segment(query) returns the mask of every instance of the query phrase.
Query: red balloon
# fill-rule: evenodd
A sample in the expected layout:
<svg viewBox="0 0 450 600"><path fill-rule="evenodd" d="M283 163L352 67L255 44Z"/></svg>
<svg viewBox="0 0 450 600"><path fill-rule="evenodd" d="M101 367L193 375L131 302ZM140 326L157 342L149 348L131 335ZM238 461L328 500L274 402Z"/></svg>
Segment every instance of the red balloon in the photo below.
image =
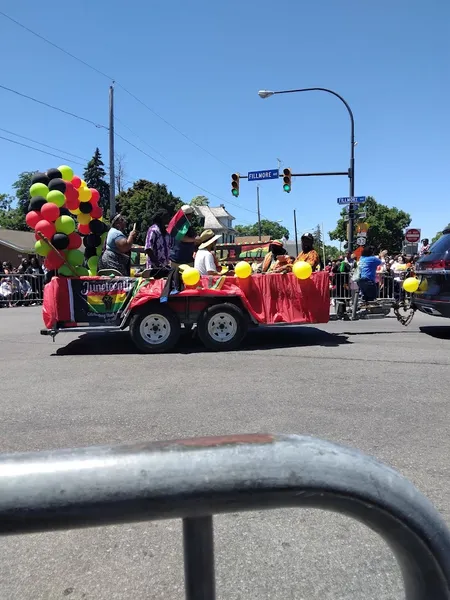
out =
<svg viewBox="0 0 450 600"><path fill-rule="evenodd" d="M77 189L81 186L81 178L77 177L79 176L74 176L71 181L72 185Z"/></svg>
<svg viewBox="0 0 450 600"><path fill-rule="evenodd" d="M82 238L81 237L78 233L74 232L67 237L69 237L69 241L68 250L73 249L77 249L81 246L82 242Z"/></svg>
<svg viewBox="0 0 450 600"><path fill-rule="evenodd" d="M74 199L78 200L78 192L76 188L74 187L72 183L68 182L66 182L66 189L65 194L66 200L70 200Z"/></svg>
<svg viewBox="0 0 450 600"><path fill-rule="evenodd" d="M43 234L47 239L51 239L56 232L56 229L54 224L46 220L41 220L36 224L35 228L36 232L39 232Z"/></svg>
<svg viewBox="0 0 450 600"><path fill-rule="evenodd" d="M38 211L32 211L28 212L25 219L28 226L33 229L35 228L37 224L41 219L41 213Z"/></svg>
<svg viewBox="0 0 450 600"><path fill-rule="evenodd" d="M80 207L79 206L80 203L78 199L78 193L76 198L70 197L72 198L67 198L66 196L66 208L70 210L75 210Z"/></svg>
<svg viewBox="0 0 450 600"><path fill-rule="evenodd" d="M97 205L95 206L94 206L90 214L93 220L94 219L98 219L102 217L103 213L103 212L102 208Z"/></svg>
<svg viewBox="0 0 450 600"><path fill-rule="evenodd" d="M92 203L96 203L98 202L100 198L100 194L99 193L96 189L90 188L91 194L90 202Z"/></svg>
<svg viewBox="0 0 450 600"><path fill-rule="evenodd" d="M88 224L80 224L79 222L78 227L78 229L79 233L83 235L87 235L91 233L90 230L90 228Z"/></svg>
<svg viewBox="0 0 450 600"><path fill-rule="evenodd" d="M56 204L48 202L42 206L41 211L42 218L50 222L54 222L60 215L60 210Z"/></svg>
<svg viewBox="0 0 450 600"><path fill-rule="evenodd" d="M60 268L64 263L64 259L59 256L54 250L51 250L45 259L44 264L48 270L55 270Z"/></svg>

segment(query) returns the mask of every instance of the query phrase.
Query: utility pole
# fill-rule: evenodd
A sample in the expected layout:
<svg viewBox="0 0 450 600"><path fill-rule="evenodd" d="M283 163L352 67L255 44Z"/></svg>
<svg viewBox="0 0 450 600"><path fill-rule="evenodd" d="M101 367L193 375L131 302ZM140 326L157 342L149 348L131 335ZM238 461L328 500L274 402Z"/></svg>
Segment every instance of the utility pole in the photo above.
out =
<svg viewBox="0 0 450 600"><path fill-rule="evenodd" d="M321 231L322 244L323 258L324 267L325 269L326 261L326 257L324 239L324 226L322 222Z"/></svg>
<svg viewBox="0 0 450 600"><path fill-rule="evenodd" d="M260 207L259 190L259 186L256 187L257 193L257 205L258 225L258 232L259 240L260 242L262 238L261 233L261 226Z"/></svg>
<svg viewBox="0 0 450 600"><path fill-rule="evenodd" d="M109 160L110 182L110 220L114 217L116 212L115 191L115 172L114 163L115 159L114 146L114 87L112 84L109 89Z"/></svg>
<svg viewBox="0 0 450 600"><path fill-rule="evenodd" d="M298 244L297 225L296 215L296 211L294 208L293 212L294 218L294 230L295 238L296 254L298 257L299 251Z"/></svg>

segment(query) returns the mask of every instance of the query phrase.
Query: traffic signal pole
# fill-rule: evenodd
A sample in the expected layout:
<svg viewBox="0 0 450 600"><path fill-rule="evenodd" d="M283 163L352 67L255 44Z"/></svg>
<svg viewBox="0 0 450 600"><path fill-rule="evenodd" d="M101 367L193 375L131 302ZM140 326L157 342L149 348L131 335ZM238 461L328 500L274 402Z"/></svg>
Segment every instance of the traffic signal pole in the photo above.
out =
<svg viewBox="0 0 450 600"><path fill-rule="evenodd" d="M261 231L261 222L260 207L259 190L259 186L256 187L257 195L257 205L258 225L258 234L259 240L260 242L262 238Z"/></svg>

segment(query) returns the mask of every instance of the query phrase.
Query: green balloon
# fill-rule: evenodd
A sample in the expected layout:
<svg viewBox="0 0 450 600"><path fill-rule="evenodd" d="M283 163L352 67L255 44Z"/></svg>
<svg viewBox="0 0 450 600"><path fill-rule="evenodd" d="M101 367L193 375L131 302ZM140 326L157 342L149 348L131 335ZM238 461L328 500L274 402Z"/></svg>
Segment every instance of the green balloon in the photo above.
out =
<svg viewBox="0 0 450 600"><path fill-rule="evenodd" d="M62 265L58 270L58 272L59 274L64 276L73 277L74 275L70 268L66 265Z"/></svg>
<svg viewBox="0 0 450 600"><path fill-rule="evenodd" d="M69 264L76 267L82 265L84 261L84 254L80 250L74 249L72 250L67 251L66 257Z"/></svg>
<svg viewBox="0 0 450 600"><path fill-rule="evenodd" d="M31 197L41 196L45 198L46 198L49 193L49 189L48 189L47 185L46 185L42 183L34 183L30 188L30 193Z"/></svg>
<svg viewBox="0 0 450 600"><path fill-rule="evenodd" d="M39 240L35 242L35 253L43 257L47 256L51 249L51 248L47 243L42 240Z"/></svg>
<svg viewBox="0 0 450 600"><path fill-rule="evenodd" d="M67 165L62 165L57 168L60 172L64 181L71 181L74 175L73 171L71 167Z"/></svg>
<svg viewBox="0 0 450 600"><path fill-rule="evenodd" d="M61 192L57 190L53 190L47 193L47 201L55 204L60 208L64 206L66 200L64 194ZM36 185L43 185L41 184L33 184Z"/></svg>
<svg viewBox="0 0 450 600"><path fill-rule="evenodd" d="M107 237L108 233L109 232L107 232L103 233L100 237L101 237L101 239L103 245Z"/></svg>
<svg viewBox="0 0 450 600"><path fill-rule="evenodd" d="M92 271L97 270L98 264L98 256L92 256L88 259L87 264L88 262L88 268Z"/></svg>
<svg viewBox="0 0 450 600"><path fill-rule="evenodd" d="M77 266L75 269L78 275L81 276L89 276L89 272L86 268L81 266Z"/></svg>
<svg viewBox="0 0 450 600"><path fill-rule="evenodd" d="M102 253L103 249L103 246L101 245L96 248L96 251L97 257L100 257Z"/></svg>
<svg viewBox="0 0 450 600"><path fill-rule="evenodd" d="M73 218L67 215L63 215L58 218L55 222L56 231L59 233L63 233L69 235L75 231L75 222Z"/></svg>

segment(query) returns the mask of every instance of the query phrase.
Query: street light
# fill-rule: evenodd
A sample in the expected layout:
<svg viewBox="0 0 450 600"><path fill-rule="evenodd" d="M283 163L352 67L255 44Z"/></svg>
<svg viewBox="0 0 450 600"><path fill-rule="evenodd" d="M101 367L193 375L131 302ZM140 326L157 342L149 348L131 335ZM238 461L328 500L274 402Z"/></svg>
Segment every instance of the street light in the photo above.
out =
<svg viewBox="0 0 450 600"><path fill-rule="evenodd" d="M356 145L355 141L354 122L354 118L352 110L346 100L340 95L334 91L326 88L318 87L308 88L278 91L262 90L258 91L258 95L263 99L267 98L274 95L315 91L320 91L328 93L338 98L345 106L349 114L351 127L350 136L350 167L348 172L350 188L349 193L350 197L354 197L354 185L355 167L354 150ZM349 238L348 240L349 250L353 249L354 226L354 222L352 219L349 223ZM353 207L351 203L349 207Z"/></svg>

